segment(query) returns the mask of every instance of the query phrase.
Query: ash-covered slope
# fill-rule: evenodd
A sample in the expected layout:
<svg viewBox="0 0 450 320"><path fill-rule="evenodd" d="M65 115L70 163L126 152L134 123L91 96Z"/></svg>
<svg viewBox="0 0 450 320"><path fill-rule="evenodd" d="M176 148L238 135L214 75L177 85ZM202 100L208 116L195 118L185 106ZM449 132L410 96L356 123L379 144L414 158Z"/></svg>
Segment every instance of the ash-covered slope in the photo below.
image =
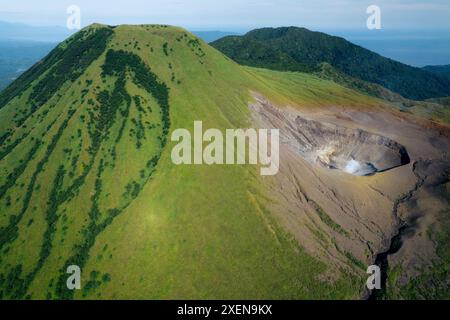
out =
<svg viewBox="0 0 450 320"><path fill-rule="evenodd" d="M382 290L371 291L370 297L377 299L439 299L448 297L448 259L445 253L449 247L448 236L449 211L448 192L450 182L449 135L424 127L387 109L377 109L371 112L343 107L311 108L275 105L261 95L255 95L255 102L249 104L255 124L262 127L273 126L280 128L280 172L269 187L273 196L281 200L272 204L272 210L286 228L308 249L338 268L350 265L364 273L368 265L375 263L381 267Z"/></svg>

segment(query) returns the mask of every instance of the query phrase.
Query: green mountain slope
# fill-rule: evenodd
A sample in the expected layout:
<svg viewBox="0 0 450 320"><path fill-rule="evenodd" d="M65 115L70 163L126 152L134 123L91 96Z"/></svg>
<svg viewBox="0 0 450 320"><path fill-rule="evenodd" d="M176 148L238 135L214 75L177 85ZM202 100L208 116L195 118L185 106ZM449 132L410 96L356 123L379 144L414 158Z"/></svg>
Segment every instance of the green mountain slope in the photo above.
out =
<svg viewBox="0 0 450 320"><path fill-rule="evenodd" d="M435 66L426 66L421 69L437 74L442 75L444 75L450 78L450 65L439 65Z"/></svg>
<svg viewBox="0 0 450 320"><path fill-rule="evenodd" d="M172 163L170 133L177 128L192 128L194 120L203 119L204 126L222 129L248 126L250 90L260 92L276 103L288 105L297 100L311 107L326 105L359 106L376 106L381 102L351 90L308 74L278 72L239 66L205 43L182 29L155 25L109 27L101 25L92 25L69 38L0 93L0 267L0 297L4 299L121 298L351 298L360 297L362 272L356 275L343 270L332 281L322 275L336 271L309 254L278 225L269 213L267 192L255 168L246 166L177 166ZM83 290L71 291L66 288L67 267L74 264L81 267Z"/></svg>
<svg viewBox="0 0 450 320"><path fill-rule="evenodd" d="M406 65L384 57L347 41L343 38L331 36L323 33L310 31L304 28L289 27L281 28L266 28L254 30L243 36L228 36L213 42L213 46L234 60L241 64L278 70L313 72L320 71L320 64L326 62L341 72L353 77L381 85L390 90L410 99L419 100L436 97L450 96L450 79L424 70Z"/></svg>

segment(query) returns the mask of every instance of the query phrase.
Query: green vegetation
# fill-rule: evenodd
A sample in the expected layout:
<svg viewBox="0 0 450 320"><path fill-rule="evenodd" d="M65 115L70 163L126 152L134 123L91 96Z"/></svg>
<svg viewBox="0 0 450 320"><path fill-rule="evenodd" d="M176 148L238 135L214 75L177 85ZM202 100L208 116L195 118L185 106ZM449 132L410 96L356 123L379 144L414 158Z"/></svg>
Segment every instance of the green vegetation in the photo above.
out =
<svg viewBox="0 0 450 320"><path fill-rule="evenodd" d="M151 71L150 67L146 66L139 58L138 56L122 51L117 51L109 50L107 53L106 62L103 68L103 75L116 76L120 78L124 76L125 72L125 67L129 67L133 73L136 83L152 94L157 101L161 109L162 125L162 138L161 142L162 148L165 144L167 139L166 137L170 126L169 113L168 90L167 86L158 80L157 76ZM139 110L140 105L137 106Z"/></svg>
<svg viewBox="0 0 450 320"><path fill-rule="evenodd" d="M421 69L440 75L443 75L449 77L450 77L450 65L438 65L436 66L426 66Z"/></svg>
<svg viewBox="0 0 450 320"><path fill-rule="evenodd" d="M52 50L50 54L41 62L35 65L4 90L0 98L0 108L4 107L6 103L15 97L21 95L27 87L41 75L46 74L44 78L35 85L30 95L31 100L34 104L32 109L36 108L47 101L61 86L66 80L73 80L77 78L85 71L86 67L104 51L108 38L111 34L111 30L104 28L87 31L82 31L76 34L65 43Z"/></svg>
<svg viewBox="0 0 450 320"><path fill-rule="evenodd" d="M353 265L365 271L366 270L366 266L363 262L358 259L351 253L347 251L345 251L345 255Z"/></svg>
<svg viewBox="0 0 450 320"><path fill-rule="evenodd" d="M102 67L102 77L112 77L116 78L114 89L110 95L107 91L101 91L98 95L97 100L100 104L99 115L94 118L95 128L91 134L92 145L91 154L95 155L100 147L100 143L107 139L121 105L126 104L128 112L131 98L125 87L125 79L128 72L132 72L136 84L142 86L158 101L161 111L162 133L158 138L161 143L158 153L153 157L150 165L140 171L142 185L134 181L132 184L131 199L127 199L121 206L107 210L106 216L103 220L99 202L103 187L102 175L105 169L105 163L103 157L100 162L95 183L95 193L91 196L92 204L89 214L90 221L88 226L82 231L85 237L83 243L76 245L74 249L75 254L67 260L64 270L68 265L75 264L83 268L89 257L89 252L99 234L130 204L130 200L135 199L139 194L143 185L148 181L160 157L160 153L167 142L167 134L170 126L168 96L168 90L164 83L160 82L155 74L147 67L143 63L139 57L129 52L109 50L106 55L106 60ZM56 295L60 298L67 299L73 297L74 292L66 289L65 284L66 276L63 272L58 279ZM95 279L97 274L93 271L83 293L85 295L92 290L99 287L100 282ZM122 126L118 136L114 141L119 143L123 128ZM143 111L139 103L135 105L138 112ZM130 183L124 188L128 191ZM110 275L105 278L110 280ZM141 145L137 145L138 150Z"/></svg>
<svg viewBox="0 0 450 320"><path fill-rule="evenodd" d="M330 217L319 205L311 200L308 201L315 207L315 208L318 215L322 222L323 222L329 227L335 231L345 236L349 236L348 232L344 229L332 219Z"/></svg>
<svg viewBox="0 0 450 320"><path fill-rule="evenodd" d="M331 36L323 33L310 31L304 28L290 27L281 28L266 28L254 30L243 36L227 36L210 44L237 62L246 65L284 71L319 72L321 63L327 63L346 75L369 82L378 84L407 98L417 100L423 100L429 98L450 96L450 77L442 75L442 72L428 72L429 68L424 70L406 65L384 57L347 41L343 38Z"/></svg>
<svg viewBox="0 0 450 320"><path fill-rule="evenodd" d="M319 107L333 105L350 107L379 105L379 101L314 75L295 72L281 72L239 66L184 30L165 26L119 26L114 28L94 24L63 43L51 54L0 94L2 126L0 130L2 156L0 162L0 297L7 299L135 298L158 299L183 298L269 298L273 299L324 298L359 298L361 289L359 273L351 274L337 271L307 252L280 227L268 208L270 204L266 186L251 166L175 166L170 159L172 143L169 139L172 128L191 128L195 120L202 119L206 126L222 129L248 127L250 91L261 93L275 103L283 105ZM82 290L73 292L66 288L66 267L73 264L80 265L82 272ZM324 213L318 212L325 224L339 232L346 233ZM82 55L83 64L78 68L73 63L76 54ZM331 271L336 273L332 280L322 276ZM32 114L28 106L37 106ZM41 91L31 94L38 85ZM88 49L84 41L93 44Z"/></svg>
<svg viewBox="0 0 450 320"><path fill-rule="evenodd" d="M17 224L21 221L23 216L29 207L31 198L38 175L42 172L44 167L47 163L49 158L52 153L64 130L67 126L68 122L74 113L73 111L69 111L68 117L67 117L59 128L57 133L53 137L49 145L48 145L44 156L37 165L28 185L24 198L22 208L18 215L14 215L10 216L9 222L8 226L0 228L0 249L4 247L4 245L11 242L17 238L18 234ZM3 194L11 187L12 187L17 178L23 171L20 165L20 170L16 169L13 175L8 175L6 185L2 187ZM31 150L29 155L34 155L36 147L40 144L35 144ZM31 157L29 157L28 161L22 162L26 165L31 159Z"/></svg>
<svg viewBox="0 0 450 320"><path fill-rule="evenodd" d="M95 31L85 37L83 33L77 34L77 38L73 43L63 50L58 62L46 73L45 77L36 84L30 94L29 98L32 104L32 113L40 106L48 101L61 87L65 82L69 80L73 81L80 77L85 71L88 66L103 53L106 47L108 38L111 36L112 31L106 28L102 28Z"/></svg>

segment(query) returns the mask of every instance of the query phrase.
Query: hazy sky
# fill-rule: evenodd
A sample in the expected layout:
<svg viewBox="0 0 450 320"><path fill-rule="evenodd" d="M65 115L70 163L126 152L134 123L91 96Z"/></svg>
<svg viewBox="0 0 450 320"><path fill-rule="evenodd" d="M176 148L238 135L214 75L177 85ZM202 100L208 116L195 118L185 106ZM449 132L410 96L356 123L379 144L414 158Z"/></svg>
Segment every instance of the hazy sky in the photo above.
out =
<svg viewBox="0 0 450 320"><path fill-rule="evenodd" d="M329 29L364 28L367 19L366 8L373 3L381 7L383 29L416 29L431 28L450 29L450 0L368 0L313 0L309 1L295 0L137 0L124 0L118 1L106 0L0 0L0 21L21 22L32 25L58 25L65 26L68 15L65 11L69 5L78 5L81 9L82 26L95 22L110 24L133 23L159 23L183 26L190 29L220 29L224 30L243 29L265 26L295 25L318 29Z"/></svg>

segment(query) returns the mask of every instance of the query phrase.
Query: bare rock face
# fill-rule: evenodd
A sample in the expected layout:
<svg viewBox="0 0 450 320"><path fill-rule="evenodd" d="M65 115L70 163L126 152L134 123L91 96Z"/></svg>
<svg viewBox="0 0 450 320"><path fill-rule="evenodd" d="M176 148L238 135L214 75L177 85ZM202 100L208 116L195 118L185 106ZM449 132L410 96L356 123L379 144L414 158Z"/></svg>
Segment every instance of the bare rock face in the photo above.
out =
<svg viewBox="0 0 450 320"><path fill-rule="evenodd" d="M261 102L251 107L259 109L257 113L262 121L280 130L281 143L285 144L312 164L319 164L330 169L337 169L353 175L363 176L385 171L400 166L408 164L410 160L406 148L389 138L359 129L346 128L335 124L306 119L297 114L265 104Z"/></svg>

